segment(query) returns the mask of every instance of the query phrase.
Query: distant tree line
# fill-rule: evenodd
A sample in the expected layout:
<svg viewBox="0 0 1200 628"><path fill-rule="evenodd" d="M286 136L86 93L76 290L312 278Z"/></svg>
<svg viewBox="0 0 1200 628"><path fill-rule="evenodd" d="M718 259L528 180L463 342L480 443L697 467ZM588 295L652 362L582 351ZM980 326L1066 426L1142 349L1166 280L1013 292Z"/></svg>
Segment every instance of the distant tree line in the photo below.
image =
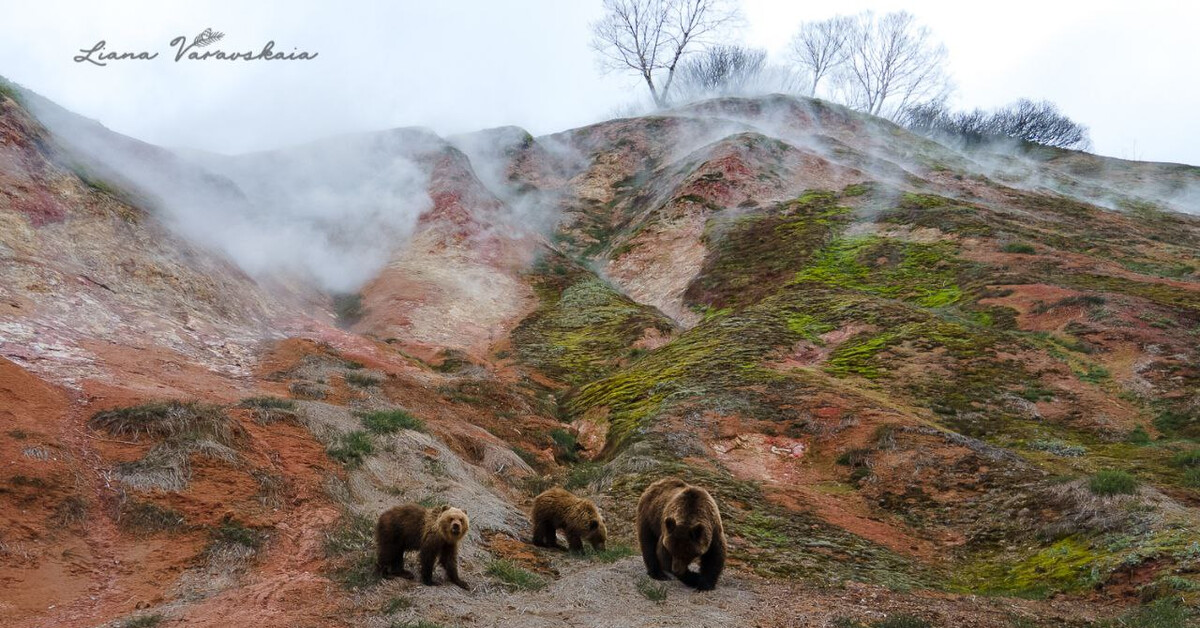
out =
<svg viewBox="0 0 1200 628"><path fill-rule="evenodd" d="M878 15L871 11L800 24L789 45L786 64L772 65L765 50L722 42L741 21L736 0L603 0L604 17L592 25L594 46L607 69L634 72L645 82L657 107L717 96L779 92L824 98L876 116L886 117L927 135L960 137L971 143L1001 136L1065 148L1086 148L1089 144L1087 129L1061 114L1052 103L1023 100L995 111L950 112L944 103L954 88L946 69L948 51L912 14L902 11Z"/></svg>
<svg viewBox="0 0 1200 628"><path fill-rule="evenodd" d="M1035 102L1025 98L1014 103L989 112L979 109L955 112L949 110L942 101L918 104L903 110L899 121L910 129L929 136L948 136L960 139L969 144L977 144L1001 138L1011 138L1059 148L1085 150L1090 148L1089 129L1060 113L1055 105L1047 101Z"/></svg>

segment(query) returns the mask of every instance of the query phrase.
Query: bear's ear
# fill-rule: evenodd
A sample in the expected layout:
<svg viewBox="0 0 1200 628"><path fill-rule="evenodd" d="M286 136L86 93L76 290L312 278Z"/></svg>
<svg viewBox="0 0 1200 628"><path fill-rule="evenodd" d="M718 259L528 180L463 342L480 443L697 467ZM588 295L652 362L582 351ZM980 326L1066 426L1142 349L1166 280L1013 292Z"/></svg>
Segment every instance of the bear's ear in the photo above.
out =
<svg viewBox="0 0 1200 628"><path fill-rule="evenodd" d="M597 520L591 520L589 524L589 529L594 531L598 529L599 527L599 521Z"/></svg>
<svg viewBox="0 0 1200 628"><path fill-rule="evenodd" d="M676 522L674 518L668 517L665 521L665 525L668 532L669 533L674 531L676 527Z"/></svg>
<svg viewBox="0 0 1200 628"><path fill-rule="evenodd" d="M703 524L698 524L692 528L691 533L691 538L694 540L699 541L703 536L705 532L705 528Z"/></svg>

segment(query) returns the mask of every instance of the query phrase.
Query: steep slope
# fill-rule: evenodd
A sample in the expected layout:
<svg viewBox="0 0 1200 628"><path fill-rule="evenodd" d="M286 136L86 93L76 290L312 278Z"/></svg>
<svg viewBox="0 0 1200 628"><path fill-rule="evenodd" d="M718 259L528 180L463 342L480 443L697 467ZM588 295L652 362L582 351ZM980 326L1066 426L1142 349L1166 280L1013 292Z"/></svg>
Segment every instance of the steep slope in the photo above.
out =
<svg viewBox="0 0 1200 628"><path fill-rule="evenodd" d="M0 617L12 625L81 626L143 618L165 625L386 625L425 620L448 625L851 625L903 614L944 626L1080 625L1150 599L1196 603L1200 437L1196 330L1200 328L1200 220L1184 214L1200 170L1183 166L1136 164L1059 151L964 152L828 103L779 97L717 100L537 138L511 126L443 140L423 129L400 129L233 157L170 154L5 92L0 103L0 235L5 303L0 313L0 452L11 464L0 481L0 507L16 514L0 526ZM720 501L731 546L730 569L711 595L644 581L631 524L637 494L666 474L706 485ZM380 580L372 571L374 516L400 501L462 505L473 519L462 562L473 591ZM556 483L595 498L610 521L609 551L578 557L532 548L524 513L536 492ZM302 239L274 232L288 225L306 230ZM235 228L195 230L216 221Z"/></svg>

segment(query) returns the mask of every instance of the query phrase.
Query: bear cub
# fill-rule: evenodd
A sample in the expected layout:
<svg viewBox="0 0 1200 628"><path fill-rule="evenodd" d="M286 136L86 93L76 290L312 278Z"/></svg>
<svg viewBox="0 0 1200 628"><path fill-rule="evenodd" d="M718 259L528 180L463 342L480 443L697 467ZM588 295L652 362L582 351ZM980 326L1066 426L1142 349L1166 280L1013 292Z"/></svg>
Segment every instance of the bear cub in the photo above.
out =
<svg viewBox="0 0 1200 628"><path fill-rule="evenodd" d="M561 488L552 488L538 495L534 500L531 516L533 527L533 545L562 549L557 540L557 533L560 529L564 532L570 551L579 552L583 550L582 541L586 540L597 551L604 551L607 535L607 529L603 518L595 505L591 500L580 498Z"/></svg>
<svg viewBox="0 0 1200 628"><path fill-rule="evenodd" d="M378 550L378 570L383 577L388 578L398 575L412 580L413 574L404 568L404 552L414 550L418 551L421 579L424 584L433 585L433 574L435 563L440 563L446 574L447 580L464 589L470 588L458 575L458 548L469 529L469 519L463 510L447 506L427 509L414 502L389 509L380 516L376 528L376 539Z"/></svg>
<svg viewBox="0 0 1200 628"><path fill-rule="evenodd" d="M648 575L657 580L667 579L665 568L687 586L703 591L714 589L725 564L726 545L720 513L716 502L705 489L688 484L676 478L666 478L651 484L643 493L638 502L636 525L640 548ZM699 558L699 571L691 571L688 566Z"/></svg>

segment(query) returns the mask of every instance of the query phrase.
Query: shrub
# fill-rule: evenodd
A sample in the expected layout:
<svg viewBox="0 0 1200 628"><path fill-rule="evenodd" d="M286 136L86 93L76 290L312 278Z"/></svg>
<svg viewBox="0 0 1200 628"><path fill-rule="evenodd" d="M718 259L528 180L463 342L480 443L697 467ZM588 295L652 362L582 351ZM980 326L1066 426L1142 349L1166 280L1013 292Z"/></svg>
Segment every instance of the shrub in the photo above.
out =
<svg viewBox="0 0 1200 628"><path fill-rule="evenodd" d="M950 112L943 102L924 103L907 109L902 113L901 120L910 130L930 136L946 136L956 138L970 145L984 143L1003 138L1010 138L1058 148L1086 150L1090 145L1087 127L1079 124L1059 112L1056 106L1048 101L1036 102L1026 99L1021 100L989 113L979 109L969 112Z"/></svg>
<svg viewBox="0 0 1200 628"><path fill-rule="evenodd" d="M1107 496L1121 494L1133 494L1139 485L1136 478L1127 472L1119 470L1102 470L1093 475L1089 481L1088 487L1095 495Z"/></svg>
<svg viewBox="0 0 1200 628"><path fill-rule="evenodd" d="M498 559L490 562L485 570L487 574L516 589L525 590L540 590L548 584L543 578L517 565L511 561L503 559Z"/></svg>
<svg viewBox="0 0 1200 628"><path fill-rule="evenodd" d="M393 410L377 411L363 414L359 416L364 427L371 432L378 434L389 434L404 429L424 432L425 428L424 422L403 409L391 409Z"/></svg>
<svg viewBox="0 0 1200 628"><path fill-rule="evenodd" d="M565 429L555 429L550 432L550 437L555 442L557 456L561 461L570 462L574 462L578 461L578 447L577 436L575 433Z"/></svg>

